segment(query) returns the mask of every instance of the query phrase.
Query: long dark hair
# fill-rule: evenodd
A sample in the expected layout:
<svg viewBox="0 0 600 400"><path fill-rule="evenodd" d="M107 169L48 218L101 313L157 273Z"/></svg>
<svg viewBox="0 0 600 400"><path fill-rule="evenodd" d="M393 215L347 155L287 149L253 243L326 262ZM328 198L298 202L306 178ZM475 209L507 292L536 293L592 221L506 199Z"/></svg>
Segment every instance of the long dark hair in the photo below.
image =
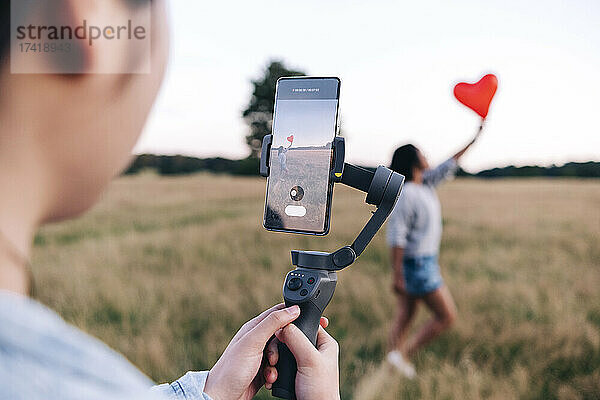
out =
<svg viewBox="0 0 600 400"><path fill-rule="evenodd" d="M411 144L406 144L396 149L393 155L392 161L390 167L394 171L403 175L404 175L407 181L413 181L413 168L418 167L420 164L419 156L418 155L419 151L417 147Z"/></svg>

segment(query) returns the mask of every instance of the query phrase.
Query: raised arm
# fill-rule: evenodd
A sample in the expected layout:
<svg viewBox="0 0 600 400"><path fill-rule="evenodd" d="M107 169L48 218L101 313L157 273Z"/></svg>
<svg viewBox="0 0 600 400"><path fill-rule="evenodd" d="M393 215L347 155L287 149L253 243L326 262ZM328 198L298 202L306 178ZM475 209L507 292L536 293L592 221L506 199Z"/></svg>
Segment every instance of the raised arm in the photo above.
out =
<svg viewBox="0 0 600 400"><path fill-rule="evenodd" d="M430 186L436 186L445 181L453 177L458 167L457 162L478 139L481 134L483 127L483 122L472 140L465 146L450 158L446 161L435 168L425 171L423 175L423 183Z"/></svg>
<svg viewBox="0 0 600 400"><path fill-rule="evenodd" d="M456 159L453 157L446 161L436 167L432 169L426 170L423 174L423 184L429 186L437 186L443 182L453 177L456 170L457 170L458 166Z"/></svg>
<svg viewBox="0 0 600 400"><path fill-rule="evenodd" d="M451 157L456 161L458 161L466 152L478 139L480 136L482 132L483 126L483 122L482 124L479 128L476 134L470 142L453 156Z"/></svg>

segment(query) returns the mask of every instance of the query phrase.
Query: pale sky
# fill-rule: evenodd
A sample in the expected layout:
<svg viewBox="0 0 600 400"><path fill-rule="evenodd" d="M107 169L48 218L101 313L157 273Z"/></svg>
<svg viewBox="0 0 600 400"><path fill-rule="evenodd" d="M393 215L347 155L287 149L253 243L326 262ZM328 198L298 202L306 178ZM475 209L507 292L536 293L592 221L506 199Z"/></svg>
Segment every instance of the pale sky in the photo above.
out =
<svg viewBox="0 0 600 400"><path fill-rule="evenodd" d="M291 67L301 69L314 76L337 76L341 78L340 111L346 143L347 161L365 165L389 164L394 147L407 142L415 143L434 163L442 161L470 138L478 126L478 116L454 100L452 89L458 81L474 82L490 71L498 76L499 88L490 110L484 135L473 150L465 156L463 166L470 171L511 164L547 164L600 159L600 1L506 1L344 1L338 0L213 2L186 0L171 0L172 44L170 66L160 95L136 152L241 158L249 154L244 139L247 129L240 115L252 93L251 80L259 77L270 59L281 59Z"/></svg>
<svg viewBox="0 0 600 400"><path fill-rule="evenodd" d="M277 102L277 117L273 125L274 138L273 139L273 146L277 147L282 145L286 147L290 144L287 139L289 135L294 135L293 147L313 146L320 147L332 142L335 131L335 123L337 100L285 100L279 99Z"/></svg>

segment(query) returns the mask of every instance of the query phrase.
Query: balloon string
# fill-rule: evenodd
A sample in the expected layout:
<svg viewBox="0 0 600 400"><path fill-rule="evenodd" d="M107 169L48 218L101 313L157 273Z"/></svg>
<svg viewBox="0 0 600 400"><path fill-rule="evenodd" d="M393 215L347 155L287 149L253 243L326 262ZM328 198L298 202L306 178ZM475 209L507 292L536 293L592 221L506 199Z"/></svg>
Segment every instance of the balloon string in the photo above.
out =
<svg viewBox="0 0 600 400"><path fill-rule="evenodd" d="M473 139L471 143L476 143L474 142L478 139L482 132L484 126L485 118L482 118L481 122L476 134Z"/></svg>

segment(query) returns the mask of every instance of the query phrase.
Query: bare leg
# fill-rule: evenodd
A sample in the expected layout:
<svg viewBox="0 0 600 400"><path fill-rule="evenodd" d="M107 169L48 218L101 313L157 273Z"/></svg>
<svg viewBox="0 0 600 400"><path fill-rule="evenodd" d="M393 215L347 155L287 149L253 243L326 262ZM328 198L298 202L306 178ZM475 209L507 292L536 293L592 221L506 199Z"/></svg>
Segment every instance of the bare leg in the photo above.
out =
<svg viewBox="0 0 600 400"><path fill-rule="evenodd" d="M392 330L390 334L388 346L390 351L395 350L402 350L405 338L411 323L416 315L418 298L405 294L403 295L398 295L398 311L395 319L393 323Z"/></svg>
<svg viewBox="0 0 600 400"><path fill-rule="evenodd" d="M412 357L426 344L450 327L456 318L457 312L453 299L447 287L442 285L442 287L426 295L422 298L429 309L433 312L433 316L431 320L427 322L415 336L407 348L407 356Z"/></svg>

